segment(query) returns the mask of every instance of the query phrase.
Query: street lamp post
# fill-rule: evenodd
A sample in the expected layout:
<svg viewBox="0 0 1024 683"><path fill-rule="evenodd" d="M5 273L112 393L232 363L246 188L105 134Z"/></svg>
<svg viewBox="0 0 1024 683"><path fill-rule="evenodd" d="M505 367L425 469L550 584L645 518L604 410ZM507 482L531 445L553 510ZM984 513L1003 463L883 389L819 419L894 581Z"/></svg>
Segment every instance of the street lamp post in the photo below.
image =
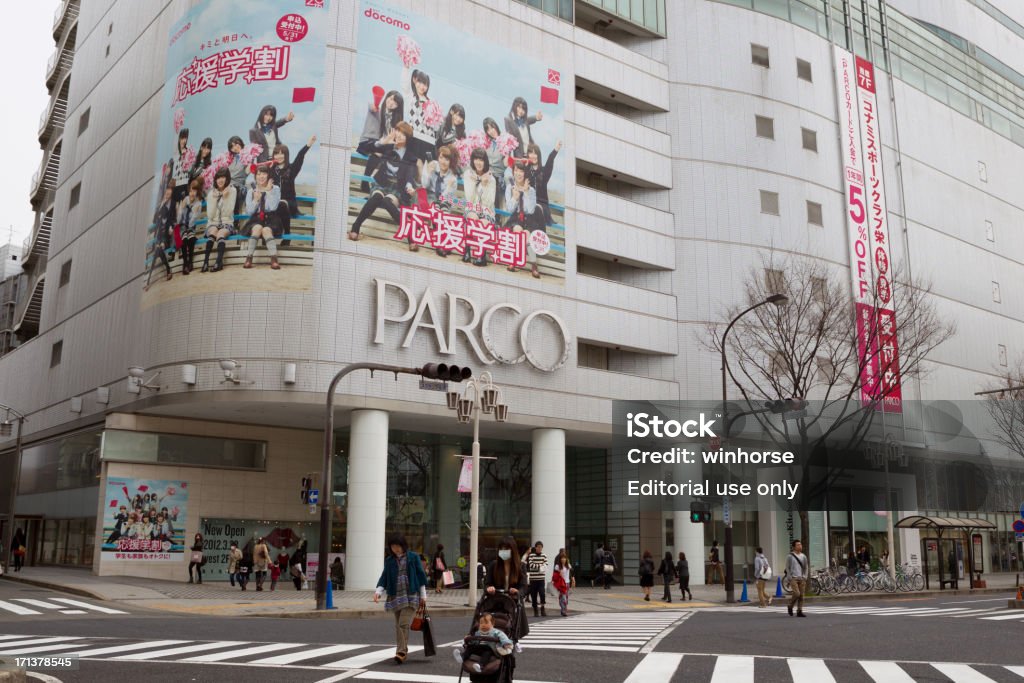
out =
<svg viewBox="0 0 1024 683"><path fill-rule="evenodd" d="M483 372L479 379L470 379L462 395L455 391L449 391L446 395L448 407L457 411L458 421L464 424L473 421L471 506L469 562L469 606L475 605L477 599L479 515L479 472L480 458L479 425L481 413L494 414L497 422L504 422L508 419L509 407L500 401L500 390L493 382L489 372Z"/></svg>
<svg viewBox="0 0 1024 683"><path fill-rule="evenodd" d="M727 397L727 366L726 339L728 334L736 322L746 314L764 305L771 304L782 306L788 302L788 297L782 294L772 294L762 301L749 307L734 317L727 326L721 338L721 369L722 391L722 415L725 428L722 440L729 438L728 430L729 424L726 405ZM733 559L734 552L731 520L725 527L725 587L727 603L735 603Z"/></svg>
<svg viewBox="0 0 1024 683"><path fill-rule="evenodd" d="M6 552L6 567L9 569L13 563L12 548L12 542L14 533L16 498L20 480L23 425L26 420L24 415L8 406L0 404L0 408L5 412L4 422L0 422L0 436L10 436L12 429L11 415L17 420L14 472L11 480L10 501L3 539L3 545Z"/></svg>

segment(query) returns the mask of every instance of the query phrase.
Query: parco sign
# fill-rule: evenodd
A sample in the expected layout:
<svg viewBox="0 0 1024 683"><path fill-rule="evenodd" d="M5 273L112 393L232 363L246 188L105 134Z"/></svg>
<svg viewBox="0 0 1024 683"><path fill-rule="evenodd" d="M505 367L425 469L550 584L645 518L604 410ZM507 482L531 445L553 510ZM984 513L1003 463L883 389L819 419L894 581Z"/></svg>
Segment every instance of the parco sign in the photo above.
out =
<svg viewBox="0 0 1024 683"><path fill-rule="evenodd" d="M460 333L481 363L489 365L499 363L514 365L526 361L542 372L554 372L563 366L568 358L572 338L565 324L556 313L546 310L537 310L525 315L519 305L499 302L482 311L472 299L447 291L447 321L441 312L429 287L418 298L407 285L376 278L376 318L374 344L384 344L386 324L408 324L408 330L400 346L407 349L420 329L430 330L434 334L440 354L452 355ZM530 346L530 328L541 321L551 325L561 339L562 347L557 361L547 364L537 350ZM516 352L510 353L501 351L491 330L494 317L499 311L507 311L521 317L515 341ZM389 296L397 295L404 303L403 310L394 316L388 313ZM462 308L468 310L467 320L460 321Z"/></svg>

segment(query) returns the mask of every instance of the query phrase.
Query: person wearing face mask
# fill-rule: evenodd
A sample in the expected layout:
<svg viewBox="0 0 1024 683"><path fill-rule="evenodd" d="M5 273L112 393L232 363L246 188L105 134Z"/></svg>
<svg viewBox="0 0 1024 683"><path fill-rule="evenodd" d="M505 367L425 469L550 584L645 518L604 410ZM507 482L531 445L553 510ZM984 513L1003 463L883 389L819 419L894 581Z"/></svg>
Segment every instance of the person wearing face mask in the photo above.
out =
<svg viewBox="0 0 1024 683"><path fill-rule="evenodd" d="M408 544L403 534L394 534L388 540L389 553L387 557L372 600L376 603L386 594L385 610L394 613L396 636L396 651L393 662L400 664L404 662L408 653L409 630L413 617L420 605L426 603L426 592L427 578L423 570L421 559L418 554L408 549Z"/></svg>
<svg viewBox="0 0 1024 683"><path fill-rule="evenodd" d="M527 576L528 572L519 554L515 540L512 536L505 536L499 544L498 559L492 562L487 572L485 583L485 589L488 594L494 594L498 589L506 592L515 599L522 600L526 593L528 588ZM521 610L520 618L518 622L518 632L513 639L517 641L529 633L525 610Z"/></svg>

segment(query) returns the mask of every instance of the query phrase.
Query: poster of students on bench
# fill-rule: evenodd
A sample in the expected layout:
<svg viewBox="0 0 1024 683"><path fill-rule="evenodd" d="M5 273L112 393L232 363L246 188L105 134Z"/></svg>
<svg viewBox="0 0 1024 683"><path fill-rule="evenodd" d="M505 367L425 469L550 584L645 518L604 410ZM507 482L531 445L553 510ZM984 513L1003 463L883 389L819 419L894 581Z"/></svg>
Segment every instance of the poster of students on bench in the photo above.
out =
<svg viewBox="0 0 1024 683"><path fill-rule="evenodd" d="M508 277L563 283L565 275L565 160L562 151L565 99L573 94L561 66L540 60L530 51L540 52L542 34L528 36L516 50L501 47L438 22L391 5L363 1L358 18L358 52L353 93L353 120L347 239L371 247L414 251L453 270L487 269Z"/></svg>
<svg viewBox="0 0 1024 683"><path fill-rule="evenodd" d="M308 291L312 285L313 247L318 220L318 186L321 154L318 139L322 120L329 0L206 0L195 5L171 28L156 150L152 215L147 217L143 306L202 293L253 291Z"/></svg>
<svg viewBox="0 0 1024 683"><path fill-rule="evenodd" d="M180 561L186 549L185 534L188 504L188 482L111 477L107 479L103 524L104 539L101 549L103 560Z"/></svg>

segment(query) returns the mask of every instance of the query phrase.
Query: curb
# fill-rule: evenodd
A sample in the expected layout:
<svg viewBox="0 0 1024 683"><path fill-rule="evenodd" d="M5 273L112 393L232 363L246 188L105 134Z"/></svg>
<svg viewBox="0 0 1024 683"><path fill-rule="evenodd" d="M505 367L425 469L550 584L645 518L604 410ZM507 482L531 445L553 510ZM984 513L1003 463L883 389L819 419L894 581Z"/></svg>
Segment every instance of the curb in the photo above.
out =
<svg viewBox="0 0 1024 683"><path fill-rule="evenodd" d="M309 611L299 612L275 613L271 612L231 615L241 617L272 618L321 619L346 619L383 618L390 615L382 609L367 609L345 610L336 610ZM473 616L476 610L466 607L459 607L455 608L430 608L430 615L441 617L456 617Z"/></svg>
<svg viewBox="0 0 1024 683"><path fill-rule="evenodd" d="M110 600L103 595L83 588L71 587L66 585L35 579L11 576L5 573L1 578L8 580L53 590L83 597L94 599L105 602Z"/></svg>

